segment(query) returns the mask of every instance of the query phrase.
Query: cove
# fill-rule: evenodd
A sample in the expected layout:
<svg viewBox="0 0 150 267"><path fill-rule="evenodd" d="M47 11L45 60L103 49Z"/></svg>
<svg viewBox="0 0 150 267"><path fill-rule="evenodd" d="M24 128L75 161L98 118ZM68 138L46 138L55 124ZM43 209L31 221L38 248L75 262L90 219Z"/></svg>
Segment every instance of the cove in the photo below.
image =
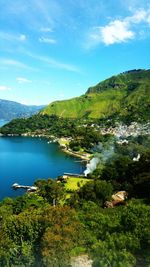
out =
<svg viewBox="0 0 150 267"><path fill-rule="evenodd" d="M0 137L0 200L6 197L16 197L23 194L25 191L20 189L15 191L11 187L12 183L17 183L25 185L33 185L34 181L38 179L44 179L51 178L55 179L57 176L61 175L65 172L78 173L83 173L84 167L79 160L71 156L64 153L59 147L57 143L52 143L48 144L46 139L35 138L29 137Z"/></svg>

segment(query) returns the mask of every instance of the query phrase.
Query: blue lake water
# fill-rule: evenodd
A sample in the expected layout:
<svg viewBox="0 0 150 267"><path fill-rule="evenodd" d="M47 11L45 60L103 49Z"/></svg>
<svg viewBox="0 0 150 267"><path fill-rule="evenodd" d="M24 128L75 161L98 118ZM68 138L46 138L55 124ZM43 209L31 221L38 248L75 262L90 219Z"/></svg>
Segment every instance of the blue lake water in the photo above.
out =
<svg viewBox="0 0 150 267"><path fill-rule="evenodd" d="M29 137L0 137L0 201L5 197L15 197L19 195L23 194L24 190L19 189L16 191L11 188L12 183L17 183L25 185L32 185L36 179L43 178L41 179L50 178L55 178L59 175L61 175L65 172L78 173L83 173L84 167L79 161L79 159L77 159L64 153L59 147L57 143L52 143L48 144L46 139L35 138Z"/></svg>

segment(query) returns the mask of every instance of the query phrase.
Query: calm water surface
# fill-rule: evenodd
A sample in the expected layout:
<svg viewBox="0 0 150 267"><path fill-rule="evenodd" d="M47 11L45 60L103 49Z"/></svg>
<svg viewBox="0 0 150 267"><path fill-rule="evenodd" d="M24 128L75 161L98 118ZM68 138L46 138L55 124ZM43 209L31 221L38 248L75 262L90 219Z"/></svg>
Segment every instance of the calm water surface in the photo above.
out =
<svg viewBox="0 0 150 267"><path fill-rule="evenodd" d="M48 144L47 140L38 138L22 137L0 137L0 201L5 197L14 197L22 194L26 191L18 189L19 190L15 191L11 188L12 183L17 183L25 185L32 185L36 179L41 178L55 178L59 175L62 175L64 172L81 173L84 171L84 166L79 162L79 159L76 159L62 152L56 143L52 143Z"/></svg>

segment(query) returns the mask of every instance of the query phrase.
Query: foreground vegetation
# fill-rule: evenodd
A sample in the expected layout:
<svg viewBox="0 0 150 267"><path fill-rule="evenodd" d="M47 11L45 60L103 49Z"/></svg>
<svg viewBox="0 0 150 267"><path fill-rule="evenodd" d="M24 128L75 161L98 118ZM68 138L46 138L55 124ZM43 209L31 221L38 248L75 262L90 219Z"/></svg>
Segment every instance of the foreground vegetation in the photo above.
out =
<svg viewBox="0 0 150 267"><path fill-rule="evenodd" d="M110 157L101 169L101 163L93 173L88 175L88 179L80 178L69 178L67 183L59 183L51 179L45 180L39 180L34 183L40 189L35 193L31 193L15 199L6 198L0 204L0 266L17 266L69 267L71 257L79 255L88 254L93 261L93 267L113 266L118 267L135 266L139 267L150 266L150 259L149 255L150 247L150 231L149 227L150 209L150 175L150 151L143 146L143 142L149 143L149 139L140 137L138 142L134 143L133 141L127 146L116 146L117 153ZM126 190L128 193L128 200L124 202L124 206L117 206L111 209L104 208L105 201L110 199L112 194L119 190ZM139 161L133 161L128 154L132 152L136 148L140 149L141 157Z"/></svg>

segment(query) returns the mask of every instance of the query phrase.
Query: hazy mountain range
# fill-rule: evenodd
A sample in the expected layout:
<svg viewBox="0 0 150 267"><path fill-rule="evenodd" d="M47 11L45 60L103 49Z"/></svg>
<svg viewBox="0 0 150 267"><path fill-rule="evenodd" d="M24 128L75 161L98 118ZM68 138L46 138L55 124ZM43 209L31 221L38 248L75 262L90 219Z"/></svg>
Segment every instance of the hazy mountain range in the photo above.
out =
<svg viewBox="0 0 150 267"><path fill-rule="evenodd" d="M15 118L18 118L29 117L34 114L38 113L39 111L45 107L46 106L36 106L34 105L30 106L21 104L17 102L6 100L0 99L0 119L7 120L11 120Z"/></svg>

